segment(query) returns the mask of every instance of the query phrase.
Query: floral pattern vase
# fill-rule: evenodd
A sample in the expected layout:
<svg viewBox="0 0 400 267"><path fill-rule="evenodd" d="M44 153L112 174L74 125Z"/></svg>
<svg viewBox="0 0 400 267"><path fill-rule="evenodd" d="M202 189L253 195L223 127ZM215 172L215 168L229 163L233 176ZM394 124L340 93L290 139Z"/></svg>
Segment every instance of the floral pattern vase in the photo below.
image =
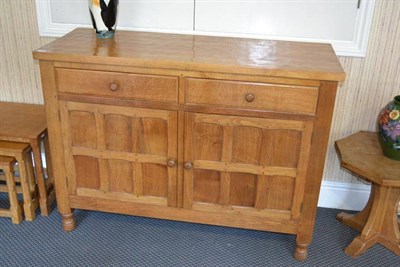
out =
<svg viewBox="0 0 400 267"><path fill-rule="evenodd" d="M96 31L97 38L113 38L115 33L119 0L89 0L89 9L93 26Z"/></svg>
<svg viewBox="0 0 400 267"><path fill-rule="evenodd" d="M380 142L384 155L392 159L400 161L400 95L394 97L394 100L386 105L382 110L379 115L378 120L379 138Z"/></svg>

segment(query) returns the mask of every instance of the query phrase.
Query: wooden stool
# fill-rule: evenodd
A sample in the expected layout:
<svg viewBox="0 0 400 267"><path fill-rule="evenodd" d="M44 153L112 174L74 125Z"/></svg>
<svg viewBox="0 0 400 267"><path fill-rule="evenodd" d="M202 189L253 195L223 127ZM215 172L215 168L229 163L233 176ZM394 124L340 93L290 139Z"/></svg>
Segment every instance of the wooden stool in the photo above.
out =
<svg viewBox="0 0 400 267"><path fill-rule="evenodd" d="M47 134L47 127L45 111L45 107L40 105L6 102L0 102L0 112L2 121L0 125L0 140L18 142L29 143L31 147L34 158L36 179L40 195L39 202L42 215L47 216L50 212L50 207L55 198L54 181L51 168L51 164ZM44 144L47 168L47 180L44 174L44 170L41 155L41 147L42 141Z"/></svg>
<svg viewBox="0 0 400 267"><path fill-rule="evenodd" d="M9 192L8 193L10 204L10 210L4 209L0 209L0 216L7 217L11 217L12 223L17 224L21 223L22 219L22 212L21 207L18 200L15 181L14 174L14 166L16 161L15 158L11 157L0 156L0 168L3 172L5 177L6 183L6 190L3 191Z"/></svg>
<svg viewBox="0 0 400 267"><path fill-rule="evenodd" d="M336 143L338 151L341 156L341 163L343 167L363 177L372 183L371 193L368 202L363 210L353 216L342 212L337 215L337 219L343 223L359 231L360 233L345 250L345 253L354 257L358 256L375 244L378 243L393 251L396 255L400 256L400 222L397 216L397 209L400 198L400 162L384 157L379 144L377 133L373 132L360 132L338 141Z"/></svg>
<svg viewBox="0 0 400 267"><path fill-rule="evenodd" d="M15 158L18 163L20 181L23 198L23 207L25 215L25 219L29 221L34 220L36 216L35 211L38 206L38 202L36 186L34 175L32 158L31 153L31 149L29 145L30 144L13 142L4 141L0 141L0 156L7 156Z"/></svg>

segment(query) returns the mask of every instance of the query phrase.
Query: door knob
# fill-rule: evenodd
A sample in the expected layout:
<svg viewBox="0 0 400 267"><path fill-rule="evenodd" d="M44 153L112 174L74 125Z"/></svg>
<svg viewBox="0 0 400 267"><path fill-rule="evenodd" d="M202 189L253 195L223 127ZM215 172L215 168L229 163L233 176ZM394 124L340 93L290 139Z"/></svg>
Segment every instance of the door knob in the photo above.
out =
<svg viewBox="0 0 400 267"><path fill-rule="evenodd" d="M252 102L256 99L255 98L254 94L248 93L250 94L246 94L245 99L247 102Z"/></svg>
<svg viewBox="0 0 400 267"><path fill-rule="evenodd" d="M187 170L191 170L193 166L192 162L191 161L187 161L184 165L184 168Z"/></svg>
<svg viewBox="0 0 400 267"><path fill-rule="evenodd" d="M115 82L111 82L109 85L109 89L112 91L114 91L114 92L118 90L118 84Z"/></svg>
<svg viewBox="0 0 400 267"><path fill-rule="evenodd" d="M176 161L174 159L170 159L167 163L167 166L170 167L171 167L171 168L176 166Z"/></svg>

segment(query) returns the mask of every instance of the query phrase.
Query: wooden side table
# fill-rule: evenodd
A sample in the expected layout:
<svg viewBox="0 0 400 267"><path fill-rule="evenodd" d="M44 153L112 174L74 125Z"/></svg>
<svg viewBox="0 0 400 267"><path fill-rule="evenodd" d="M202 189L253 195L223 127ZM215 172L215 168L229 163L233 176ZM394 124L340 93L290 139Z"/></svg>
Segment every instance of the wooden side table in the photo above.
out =
<svg viewBox="0 0 400 267"><path fill-rule="evenodd" d="M353 257L358 256L375 244L378 243L384 246L400 256L400 222L397 216L397 208L400 198L400 162L384 157L379 144L377 133L362 131L340 140L336 142L337 149L341 157L341 166L363 177L372 184L370 197L364 209L355 215L349 215L343 212L337 214L337 219L343 223L359 231L360 235L355 238L345 250L345 253Z"/></svg>
<svg viewBox="0 0 400 267"><path fill-rule="evenodd" d="M42 215L49 215L51 203L55 200L54 186L51 165L50 154L48 150L47 125L45 111L45 107L40 105L6 102L0 102L0 116L1 120L0 127L0 140L18 142L29 143L32 149L35 165L35 170L40 198L39 203ZM41 144L42 140L44 141L47 169L47 179L44 178L43 165L41 155Z"/></svg>
<svg viewBox="0 0 400 267"><path fill-rule="evenodd" d="M36 217L35 211L38 206L38 192L35 180L31 151L31 147L28 143L16 142L4 141L0 140L0 155L2 156L13 157L18 162L19 174L19 179L21 187L23 198L23 206L25 217L27 221L33 221Z"/></svg>
<svg viewBox="0 0 400 267"><path fill-rule="evenodd" d="M6 185L9 199L10 203L10 208L6 209L0 208L0 217L11 217L12 223L17 224L22 223L22 211L21 206L18 200L15 181L14 172L14 167L16 160L12 157L0 156L0 168L4 173L6 180Z"/></svg>

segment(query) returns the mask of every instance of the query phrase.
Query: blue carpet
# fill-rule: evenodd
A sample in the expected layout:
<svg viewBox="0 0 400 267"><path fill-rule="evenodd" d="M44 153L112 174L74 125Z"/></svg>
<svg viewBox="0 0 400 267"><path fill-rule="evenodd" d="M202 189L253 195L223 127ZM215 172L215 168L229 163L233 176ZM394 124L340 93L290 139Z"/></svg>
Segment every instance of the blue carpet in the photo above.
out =
<svg viewBox="0 0 400 267"><path fill-rule="evenodd" d="M309 248L308 261L298 263L292 256L295 246L295 237L291 235L178 222L81 210L74 211L78 226L77 229L69 233L64 232L61 227L61 218L56 209L47 217L38 216L34 222L23 221L20 225L13 225L9 218L0 218L0 266L7 266L198 266L389 266L400 266L400 258L380 245L376 245L355 260L345 254L343 250L358 233L339 223L334 217L340 210L319 208L313 242ZM0 194L0 202L4 202L4 194Z"/></svg>

